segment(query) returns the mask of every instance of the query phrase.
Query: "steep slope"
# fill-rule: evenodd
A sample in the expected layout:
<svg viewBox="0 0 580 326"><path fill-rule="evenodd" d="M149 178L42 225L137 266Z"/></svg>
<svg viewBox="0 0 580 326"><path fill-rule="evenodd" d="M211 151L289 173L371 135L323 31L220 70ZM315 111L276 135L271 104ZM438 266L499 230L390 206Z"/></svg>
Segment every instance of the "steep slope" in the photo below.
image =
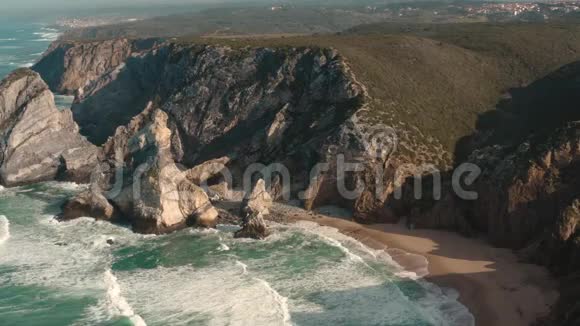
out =
<svg viewBox="0 0 580 326"><path fill-rule="evenodd" d="M60 111L56 108L53 95L38 74L27 69L21 69L15 71L0 83L0 184L7 186L13 186L47 180L60 179L84 182L88 181L98 149L78 133L78 127L72 118L70 110Z"/></svg>
<svg viewBox="0 0 580 326"><path fill-rule="evenodd" d="M65 44L53 43L39 63L32 68L42 75L45 81L53 92L73 95L79 90L87 86L93 81L110 72L122 64L132 55L141 51L148 50L155 46L158 40L152 39L133 41L126 39L117 39L99 42L78 42L74 44Z"/></svg>
<svg viewBox="0 0 580 326"><path fill-rule="evenodd" d="M557 276L562 279L562 296L558 306L546 323L557 325L576 325L580 320L580 312L577 305L580 291L570 283L580 275L578 260L580 256L580 173L580 96L580 61L565 66L524 88L511 90L499 107L480 116L478 131L462 140L460 146L467 159L456 163L468 163L481 169L481 175L466 188L475 193L477 198L468 200L460 198L452 189L452 182L449 177L445 182L443 200L437 201L432 199L416 200L407 195L399 207L401 215L410 215L417 227L455 229L468 234L484 234L493 245L517 249L523 260L546 266ZM404 187L408 190L413 189L413 181L409 180Z"/></svg>
<svg viewBox="0 0 580 326"><path fill-rule="evenodd" d="M493 108L504 93L512 87L519 87L577 57L580 41L570 37L577 26L546 26L537 39L527 39L525 45L503 41L510 36L523 34L521 25L501 25L502 33L486 35L483 46L474 47L468 42L470 33L479 31L482 27L459 27L456 34L437 32L430 39L409 35L329 36L258 40L238 39L234 40L184 39L157 45L150 50L138 51L97 79L85 83L74 104L73 111L83 133L95 143L103 143L119 125L125 124L142 109L148 100L154 100L170 117L169 124L174 136L172 142L177 161L191 166L215 157L229 156L236 183L240 183L244 169L253 163L284 162L292 174L292 194L308 188L306 204L309 208L327 204L338 204L353 210L358 221L390 221L399 218L392 210L398 205L390 196L406 176L425 173L422 164L445 169L453 165L457 144L476 129L479 114ZM342 176L337 175L334 167L322 175L313 176L308 172L318 163L336 163L339 154L364 165L362 170ZM339 195L335 180L341 180L352 189L357 184L365 184L368 188L347 201ZM543 55L521 61L522 52L533 47ZM82 48L83 42L62 42L53 48ZM379 152L369 144L377 141L377 136L386 148ZM378 179L374 176L375 168L386 166L384 175ZM559 42L544 42L549 35L564 38ZM399 167L410 164L416 166L401 174ZM570 50L560 52L562 46ZM69 69L85 69L81 66Z"/></svg>

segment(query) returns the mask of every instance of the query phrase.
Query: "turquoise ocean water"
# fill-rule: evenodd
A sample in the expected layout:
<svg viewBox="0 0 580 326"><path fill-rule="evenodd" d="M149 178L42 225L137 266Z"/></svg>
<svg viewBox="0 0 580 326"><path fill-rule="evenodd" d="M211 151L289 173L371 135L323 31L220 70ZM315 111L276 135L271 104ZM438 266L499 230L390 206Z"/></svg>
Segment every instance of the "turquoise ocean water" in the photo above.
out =
<svg viewBox="0 0 580 326"><path fill-rule="evenodd" d="M264 241L233 239L234 226L221 226L216 230L185 230L164 236L149 236L134 234L128 228L86 218L62 223L53 220L64 200L80 190L81 186L65 183L43 183L45 184L0 190L0 325L54 326L67 325L278 325L470 325L473 321L466 308L459 304L453 291L445 291L426 282L402 276L401 271L385 252L372 250L333 229L306 222L293 225L274 225L274 234Z"/></svg>
<svg viewBox="0 0 580 326"><path fill-rule="evenodd" d="M443 290L426 282L406 277L386 253L372 250L332 229L305 222L290 226L274 225L274 234L265 241L233 239L234 226L222 226L213 231L186 230L163 236L147 236L134 234L128 228L86 218L60 224L53 219L66 199L81 190L81 186L65 183L46 183L31 186L0 190L0 326L131 325L141 326L194 325L330 325L410 325L470 325L474 323L467 309L456 301L457 296L452 290ZM0 78L19 67L29 67L58 35L59 31L50 27L55 18L0 17ZM66 108L67 99L56 98Z"/></svg>

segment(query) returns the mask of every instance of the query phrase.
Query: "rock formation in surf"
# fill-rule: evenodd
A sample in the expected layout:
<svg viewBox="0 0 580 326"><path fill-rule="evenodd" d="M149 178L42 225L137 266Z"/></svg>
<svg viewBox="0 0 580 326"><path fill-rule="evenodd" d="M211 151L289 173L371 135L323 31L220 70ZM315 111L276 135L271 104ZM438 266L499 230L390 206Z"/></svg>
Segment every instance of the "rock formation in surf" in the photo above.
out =
<svg viewBox="0 0 580 326"><path fill-rule="evenodd" d="M113 221L118 216L118 212L112 204L108 200L102 192L93 185L91 185L90 189L79 194L67 202L59 219L64 220L70 220L82 217L92 217L99 220L104 220Z"/></svg>
<svg viewBox="0 0 580 326"><path fill-rule="evenodd" d="M51 92L38 74L28 69L19 69L14 72L4 79L0 85L0 184L7 186L15 186L54 179L81 182L87 182L93 169L98 149L78 133L78 126L73 120L70 110L59 111L55 105L53 96Z"/></svg>
<svg viewBox="0 0 580 326"><path fill-rule="evenodd" d="M149 104L147 108L126 126L121 126L103 147L102 154L99 160L99 174L92 180L91 189L82 193L65 205L63 218L71 218L82 216L91 216L97 218L110 219L118 213L130 221L135 231L143 233L163 233L178 229L188 225L194 225L206 227L215 227L218 215L216 209L212 206L206 193L188 177L195 174L175 163L171 149L171 131L167 126L168 117L166 113ZM105 196L109 202L104 201Z"/></svg>
<svg viewBox="0 0 580 326"><path fill-rule="evenodd" d="M242 203L241 215L248 215L259 214L263 216L269 215L270 211L269 211L273 203L273 201L270 195L266 189L266 185L264 179L259 179L255 184L251 192L247 194Z"/></svg>
<svg viewBox="0 0 580 326"><path fill-rule="evenodd" d="M270 209L273 203L271 196L266 190L266 186L263 179L259 179L255 184L251 192L247 194L242 203L241 211L242 219L242 229L235 233L235 237L240 238L246 238L263 239L267 237L270 233L265 221L264 222L264 217L270 214Z"/></svg>

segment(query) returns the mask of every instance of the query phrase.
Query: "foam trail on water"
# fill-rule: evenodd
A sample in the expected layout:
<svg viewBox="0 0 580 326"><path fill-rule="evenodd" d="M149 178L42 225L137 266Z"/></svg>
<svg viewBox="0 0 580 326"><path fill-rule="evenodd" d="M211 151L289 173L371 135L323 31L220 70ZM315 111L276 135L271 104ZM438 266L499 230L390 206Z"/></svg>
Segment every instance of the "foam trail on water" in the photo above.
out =
<svg viewBox="0 0 580 326"><path fill-rule="evenodd" d="M110 270L107 270L104 275L105 283L107 287L107 297L111 306L115 312L119 315L127 317L130 319L134 326L148 326L145 322L140 316L136 314L121 293L121 289L116 277L112 273Z"/></svg>
<svg viewBox="0 0 580 326"><path fill-rule="evenodd" d="M239 261L236 261L236 265L241 267L242 269L242 274L246 274L247 272L247 268L249 267L245 264Z"/></svg>
<svg viewBox="0 0 580 326"><path fill-rule="evenodd" d="M0 215L0 246L4 243L9 239L10 235L9 225L9 221L6 216L2 215Z"/></svg>
<svg viewBox="0 0 580 326"><path fill-rule="evenodd" d="M257 278L255 280L262 284L271 295L273 299L279 306L279 313L281 318L283 318L283 325L291 325L290 321L291 319L290 310L288 306L288 299L280 294L275 290L271 286L267 281Z"/></svg>

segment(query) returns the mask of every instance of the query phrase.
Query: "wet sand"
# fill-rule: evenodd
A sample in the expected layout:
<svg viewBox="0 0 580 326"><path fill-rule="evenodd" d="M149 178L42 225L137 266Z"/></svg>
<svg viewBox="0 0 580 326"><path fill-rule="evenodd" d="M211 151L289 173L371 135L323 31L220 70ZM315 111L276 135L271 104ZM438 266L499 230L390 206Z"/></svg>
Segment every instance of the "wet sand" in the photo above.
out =
<svg viewBox="0 0 580 326"><path fill-rule="evenodd" d="M402 225L379 224L373 225L361 225L345 218L306 212L297 208L293 208L283 212L292 221L305 220L336 228L345 234L357 239L371 248L387 250L398 263L407 270L415 272L430 281L440 286L454 288L460 293L459 301L466 306L475 317L476 325L489 326L507 326L530 325L539 317L545 316L558 297L555 283L544 268L534 265L520 263L512 250L491 247L484 239L471 239L452 232L432 230L409 230Z"/></svg>

